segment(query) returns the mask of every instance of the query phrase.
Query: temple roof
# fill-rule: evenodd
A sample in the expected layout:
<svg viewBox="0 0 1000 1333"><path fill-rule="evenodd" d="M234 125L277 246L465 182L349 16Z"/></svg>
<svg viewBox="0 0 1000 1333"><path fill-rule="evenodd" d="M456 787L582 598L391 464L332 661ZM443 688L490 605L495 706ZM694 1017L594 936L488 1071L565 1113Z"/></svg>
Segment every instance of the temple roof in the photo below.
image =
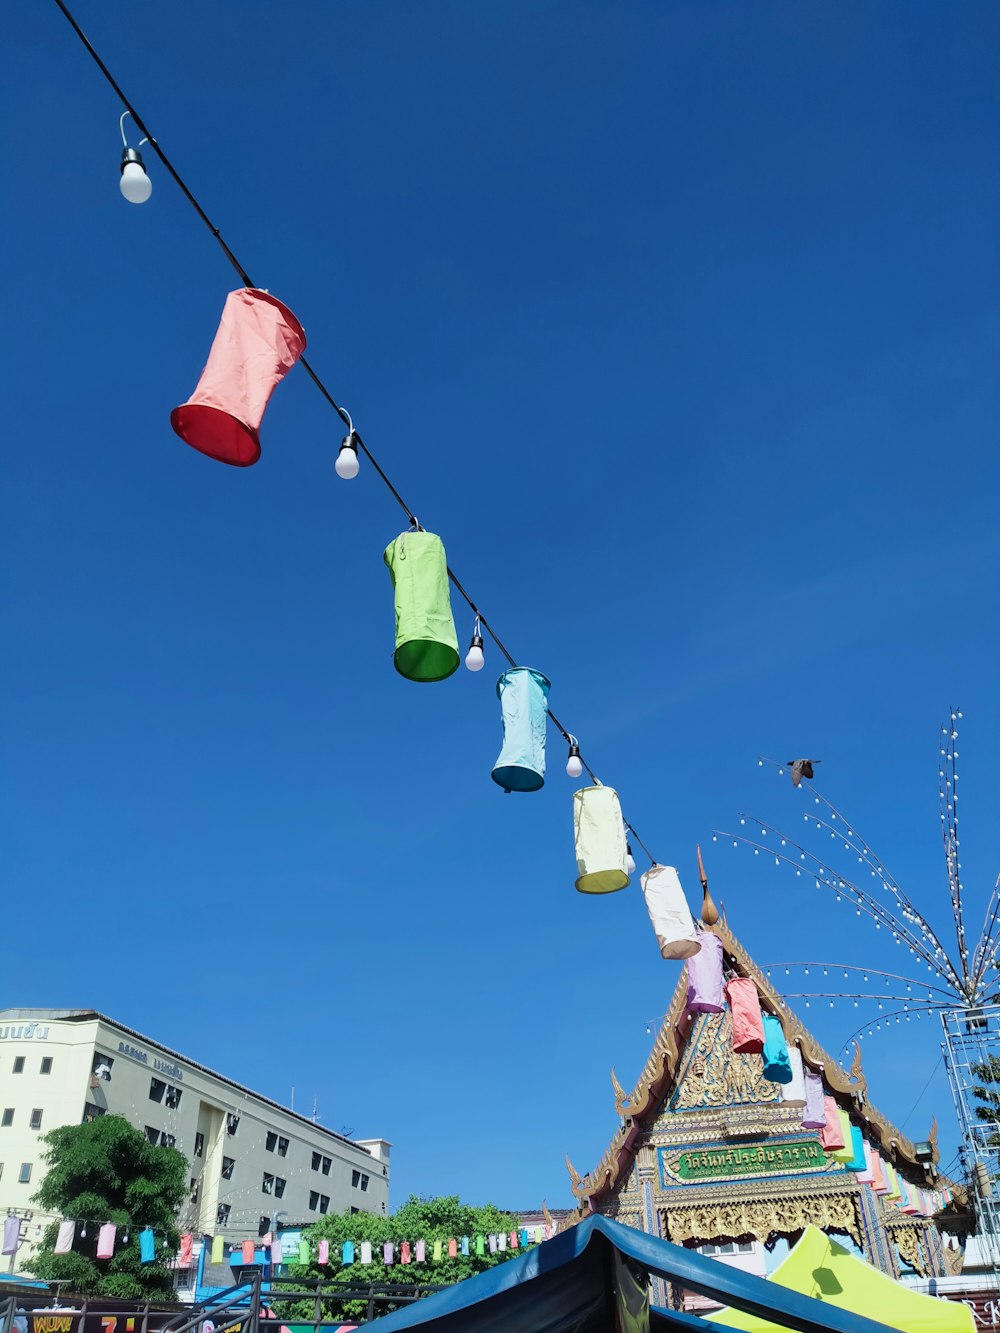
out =
<svg viewBox="0 0 1000 1333"><path fill-rule="evenodd" d="M719 917L708 892L706 879L701 871L706 900L702 912L702 927L721 938L726 963L736 975L749 978L756 984L762 1010L776 1015L782 1023L786 1040L799 1046L804 1067L821 1075L826 1091L861 1123L870 1141L898 1166L903 1166L919 1183L929 1183L929 1165L918 1160L915 1144L869 1103L859 1044L855 1042L855 1056L849 1071L823 1049ZM574 1196L581 1201L598 1199L628 1177L643 1127L659 1113L664 1099L677 1078L695 1017L687 1009L688 976L685 964L645 1066L631 1092L627 1093L611 1070L616 1109L623 1120L597 1166L582 1178L566 1156ZM936 1121L929 1135L935 1163L938 1159Z"/></svg>

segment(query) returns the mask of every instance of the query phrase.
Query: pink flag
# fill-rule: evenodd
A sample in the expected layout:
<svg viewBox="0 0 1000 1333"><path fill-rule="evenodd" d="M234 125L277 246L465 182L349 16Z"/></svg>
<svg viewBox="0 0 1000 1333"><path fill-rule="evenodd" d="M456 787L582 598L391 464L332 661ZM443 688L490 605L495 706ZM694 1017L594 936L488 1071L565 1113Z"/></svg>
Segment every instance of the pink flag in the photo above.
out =
<svg viewBox="0 0 1000 1333"><path fill-rule="evenodd" d="M116 1233L116 1225L111 1223L107 1223L100 1226L96 1256L99 1260L113 1258Z"/></svg>
<svg viewBox="0 0 1000 1333"><path fill-rule="evenodd" d="M217 460L237 466L252 466L260 456L259 428L268 402L277 384L294 365L306 346L305 334L295 316L280 301L263 291L245 288L229 293L207 363L191 398L171 413L171 424L178 435L196 449Z"/></svg>

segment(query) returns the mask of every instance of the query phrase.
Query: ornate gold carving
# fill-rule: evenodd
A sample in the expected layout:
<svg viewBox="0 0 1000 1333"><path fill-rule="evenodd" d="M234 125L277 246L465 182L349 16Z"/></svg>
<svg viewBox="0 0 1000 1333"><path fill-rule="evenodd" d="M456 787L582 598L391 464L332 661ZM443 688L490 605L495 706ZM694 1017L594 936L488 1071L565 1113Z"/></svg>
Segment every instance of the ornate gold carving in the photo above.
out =
<svg viewBox="0 0 1000 1333"><path fill-rule="evenodd" d="M570 1176L571 1186L575 1194L577 1193L581 1180L579 1173L577 1172L569 1158L567 1153L565 1159L568 1172Z"/></svg>
<svg viewBox="0 0 1000 1333"><path fill-rule="evenodd" d="M731 1016L727 1009L724 1013L704 1015L696 1046L685 1068L680 1071L677 1090L670 1104L671 1111L780 1101L780 1088L763 1077L763 1057L759 1054L733 1053Z"/></svg>
<svg viewBox="0 0 1000 1333"><path fill-rule="evenodd" d="M804 1194L788 1197L712 1202L683 1206L674 1204L661 1210L668 1238L677 1243L689 1240L705 1243L721 1238L738 1239L751 1236L764 1243L773 1233L784 1235L800 1230L810 1223L824 1229L837 1229L847 1232L860 1248L861 1242L855 1200L851 1193L814 1195Z"/></svg>
<svg viewBox="0 0 1000 1333"><path fill-rule="evenodd" d="M617 1078L614 1067L611 1068L611 1081L615 1097L616 1105L625 1100L625 1092Z"/></svg>
<svg viewBox="0 0 1000 1333"><path fill-rule="evenodd" d="M896 1244L901 1260L908 1264L921 1276L927 1276L927 1268L922 1249L922 1238L921 1229L913 1228L893 1228L891 1234Z"/></svg>
<svg viewBox="0 0 1000 1333"><path fill-rule="evenodd" d="M947 1276L957 1276L962 1273L964 1262L964 1253L953 1238L943 1252Z"/></svg>
<svg viewBox="0 0 1000 1333"><path fill-rule="evenodd" d="M867 1080L862 1067L862 1055L859 1042L855 1041L855 1056L849 1072L856 1085L855 1095L862 1104L867 1099Z"/></svg>

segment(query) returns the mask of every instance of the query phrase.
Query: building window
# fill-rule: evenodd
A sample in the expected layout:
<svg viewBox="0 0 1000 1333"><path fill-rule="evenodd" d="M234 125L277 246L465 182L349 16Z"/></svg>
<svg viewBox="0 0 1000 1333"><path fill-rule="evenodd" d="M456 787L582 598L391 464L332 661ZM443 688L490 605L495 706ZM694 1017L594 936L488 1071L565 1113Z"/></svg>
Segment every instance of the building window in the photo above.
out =
<svg viewBox="0 0 1000 1333"><path fill-rule="evenodd" d="M84 1108L83 1123L90 1123L106 1113L105 1109L95 1104L90 1103L86 1103Z"/></svg>
<svg viewBox="0 0 1000 1333"><path fill-rule="evenodd" d="M287 1156L289 1145L289 1138L279 1136L277 1142L277 1153L283 1157Z"/></svg>
<svg viewBox="0 0 1000 1333"><path fill-rule="evenodd" d="M265 1172L262 1179L262 1191L267 1194L273 1194L274 1190L274 1174Z"/></svg>
<svg viewBox="0 0 1000 1333"><path fill-rule="evenodd" d="M40 1071L42 1075L47 1075L51 1073L52 1065L53 1061L52 1057L43 1057L41 1060L41 1064Z"/></svg>
<svg viewBox="0 0 1000 1333"><path fill-rule="evenodd" d="M16 1056L14 1060L13 1073L18 1074L24 1071L25 1056Z"/></svg>
<svg viewBox="0 0 1000 1333"><path fill-rule="evenodd" d="M350 1215L357 1215L361 1210L357 1207L352 1205L350 1208Z"/></svg>
<svg viewBox="0 0 1000 1333"><path fill-rule="evenodd" d="M195 1270L191 1268L182 1268L175 1271L175 1289L178 1291L190 1291L194 1285L194 1280Z"/></svg>
<svg viewBox="0 0 1000 1333"><path fill-rule="evenodd" d="M30 1121L30 1128L34 1130L39 1130L42 1126L42 1109L36 1108L32 1110Z"/></svg>
<svg viewBox="0 0 1000 1333"><path fill-rule="evenodd" d="M155 1146L159 1143L161 1132L155 1128L147 1125L145 1128L145 1134L149 1142Z"/></svg>
<svg viewBox="0 0 1000 1333"><path fill-rule="evenodd" d="M326 1214L328 1211L330 1201L329 1196L324 1195L320 1195L319 1210L320 1214Z"/></svg>
<svg viewBox="0 0 1000 1333"><path fill-rule="evenodd" d="M309 1209L312 1211L316 1211L319 1203L319 1191L310 1191L309 1196Z"/></svg>
<svg viewBox="0 0 1000 1333"><path fill-rule="evenodd" d="M198 1204L200 1193L200 1177L194 1177L190 1179L190 1201L194 1204Z"/></svg>
<svg viewBox="0 0 1000 1333"><path fill-rule="evenodd" d="M699 1253L709 1257L716 1257L722 1255L745 1254L751 1254L755 1251L753 1243L727 1242L718 1244L706 1244L697 1247Z"/></svg>
<svg viewBox="0 0 1000 1333"><path fill-rule="evenodd" d="M268 1131L266 1136L265 1147L266 1151L270 1152L274 1152L277 1144L277 1133L274 1131Z"/></svg>
<svg viewBox="0 0 1000 1333"><path fill-rule="evenodd" d="M311 1161L311 1170L316 1171L320 1170L321 1158L321 1154L313 1151Z"/></svg>
<svg viewBox="0 0 1000 1333"><path fill-rule="evenodd" d="M168 1108L173 1109L177 1109L180 1105L182 1094L182 1089L168 1085L166 1093L165 1103Z"/></svg>
<svg viewBox="0 0 1000 1333"><path fill-rule="evenodd" d="M114 1058L97 1052L94 1056L93 1060L92 1071L94 1077L106 1081L111 1081Z"/></svg>
<svg viewBox="0 0 1000 1333"><path fill-rule="evenodd" d="M32 1167L32 1163L22 1163L19 1172L19 1183L30 1183Z"/></svg>
<svg viewBox="0 0 1000 1333"><path fill-rule="evenodd" d="M285 1179L280 1177L275 1177L274 1184L274 1193L275 1197L279 1198L283 1197L287 1183Z"/></svg>
<svg viewBox="0 0 1000 1333"><path fill-rule="evenodd" d="M332 1162L332 1159L324 1156L322 1160L321 1172L325 1175L329 1176Z"/></svg>
<svg viewBox="0 0 1000 1333"><path fill-rule="evenodd" d="M221 1177L228 1180L232 1178L233 1171L235 1164L235 1159L223 1156L222 1162Z"/></svg>
<svg viewBox="0 0 1000 1333"><path fill-rule="evenodd" d="M236 1135L240 1121L240 1117L234 1113L229 1113L227 1116L226 1127L228 1136L232 1137Z"/></svg>
<svg viewBox="0 0 1000 1333"><path fill-rule="evenodd" d="M149 1099L158 1103L162 1102L167 1085L163 1080L153 1077L150 1082L149 1095Z"/></svg>
<svg viewBox="0 0 1000 1333"><path fill-rule="evenodd" d="M14 1108L5 1108L0 1119L0 1126L5 1127L11 1126L13 1122L14 1112Z"/></svg>
<svg viewBox="0 0 1000 1333"><path fill-rule="evenodd" d="M231 1206L227 1203L219 1203L217 1210L217 1225L223 1226L228 1224Z"/></svg>
<svg viewBox="0 0 1000 1333"><path fill-rule="evenodd" d="M357 1188L360 1182L360 1171L355 1168L352 1172L352 1187Z"/></svg>
<svg viewBox="0 0 1000 1333"><path fill-rule="evenodd" d="M174 1148L176 1143L176 1139L174 1135L163 1131L160 1136L160 1146Z"/></svg>
<svg viewBox="0 0 1000 1333"><path fill-rule="evenodd" d="M195 1137L194 1156L198 1158L202 1158L204 1154L204 1134L200 1132L196 1132Z"/></svg>
<svg viewBox="0 0 1000 1333"><path fill-rule="evenodd" d="M369 1183L369 1176L365 1174L362 1174L360 1187L363 1192L367 1191Z"/></svg>

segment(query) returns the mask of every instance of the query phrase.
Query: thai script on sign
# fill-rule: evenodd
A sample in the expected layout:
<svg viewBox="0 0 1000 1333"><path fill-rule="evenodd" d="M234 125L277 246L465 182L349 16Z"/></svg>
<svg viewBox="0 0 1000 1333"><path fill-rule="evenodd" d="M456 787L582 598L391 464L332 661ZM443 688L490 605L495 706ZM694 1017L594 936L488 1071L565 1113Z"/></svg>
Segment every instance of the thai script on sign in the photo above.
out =
<svg viewBox="0 0 1000 1333"><path fill-rule="evenodd" d="M48 1040L50 1030L48 1025L41 1025L35 1022L21 1024L12 1024L0 1025L0 1040L36 1039L41 1040Z"/></svg>
<svg viewBox="0 0 1000 1333"><path fill-rule="evenodd" d="M747 1147L718 1146L682 1151L678 1154L666 1149L660 1150L663 1175L686 1182L721 1177L728 1178L745 1175L823 1168L827 1163L825 1155L817 1139L787 1143L770 1143Z"/></svg>
<svg viewBox="0 0 1000 1333"><path fill-rule="evenodd" d="M151 1066L156 1071L178 1080L183 1080L183 1071L177 1064L172 1064L155 1057L151 1061L147 1052L125 1042L119 1042L118 1049L119 1053L137 1062Z"/></svg>

